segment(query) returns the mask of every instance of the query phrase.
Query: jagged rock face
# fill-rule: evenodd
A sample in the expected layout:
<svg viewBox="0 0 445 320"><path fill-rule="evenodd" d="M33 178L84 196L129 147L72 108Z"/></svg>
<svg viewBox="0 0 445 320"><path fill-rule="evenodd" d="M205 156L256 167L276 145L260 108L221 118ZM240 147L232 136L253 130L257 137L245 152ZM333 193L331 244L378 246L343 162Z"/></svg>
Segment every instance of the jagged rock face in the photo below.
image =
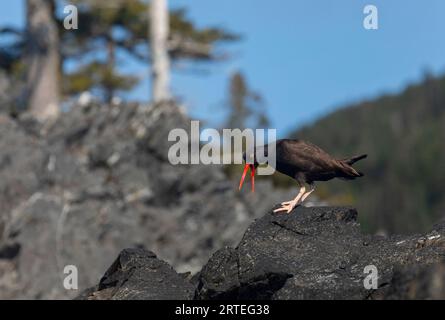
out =
<svg viewBox="0 0 445 320"><path fill-rule="evenodd" d="M170 265L163 261L159 260L153 252L142 249L124 249L115 261L106 272L102 278L97 288L88 290L81 296L77 299L102 300L130 300L134 299L157 300L188 300L193 297L194 287L187 281L185 277L176 273Z"/></svg>
<svg viewBox="0 0 445 320"><path fill-rule="evenodd" d="M233 298L274 299L359 299L378 298L384 296L386 290L391 287L394 267L402 265L428 265L442 260L445 249L445 235L439 228L425 237L414 236L403 238L398 237L384 238L361 234L356 218L358 213L353 209L324 207L305 208L300 206L289 215L275 215L269 214L258 220L250 226L236 249L224 249L213 256L200 274L197 297L203 299ZM365 267L373 264L378 270L378 290L365 289L364 282L366 276ZM231 277L216 279L215 273L222 274L231 272ZM425 239L430 239L426 246L419 245ZM218 265L219 271L213 270Z"/></svg>
<svg viewBox="0 0 445 320"><path fill-rule="evenodd" d="M266 182L259 181L256 193L251 195L247 189L238 194L236 183L227 180L221 167L198 165L172 165L167 161L168 133L173 128L188 128L190 122L177 106L170 104L154 107L143 107L136 105L119 105L105 106L89 104L76 107L64 114L50 127L42 127L26 116L15 120L0 114L0 298L71 298L78 295L78 291L68 291L63 287L64 265L74 265L78 268L79 290L93 286L122 249L134 247L148 247L179 271L198 272L214 251L225 246L235 246L251 221L275 203L292 197L294 190L288 192L276 191Z"/></svg>
<svg viewBox="0 0 445 320"><path fill-rule="evenodd" d="M445 271L443 259L445 252L445 234L443 224L438 225L429 234L404 237L384 237L364 235L360 232L355 209L349 208L319 207L308 208L298 207L290 214L267 214L250 225L241 241L236 248L225 247L217 251L203 268L201 272L189 282L180 284L182 290L189 290L191 283L195 288L194 299L368 299L445 298ZM154 294L153 290L141 284L133 282L135 287L125 285L125 290L132 293L131 298L143 299ZM375 265L377 272L377 289L365 287L364 282L369 274L365 273L365 267ZM100 286L85 294L82 298L101 296ZM150 273L147 281L155 281L156 273ZM178 275L174 274L171 281L178 286ZM122 272L116 272L122 283ZM120 290L119 283L113 290Z"/></svg>
<svg viewBox="0 0 445 320"><path fill-rule="evenodd" d="M201 272L193 278L194 299L244 298L292 299L301 298L372 298L439 297L443 291L436 285L443 276L439 262L443 259L445 228L440 224L428 235L385 238L362 235L355 219L357 213L351 209L317 208L312 209L298 208L290 215L267 215L253 223L242 238L243 234L252 221L270 210L272 205L292 197L294 190L287 192L278 191L259 179L255 194L251 195L247 187L242 194L237 192L235 183L227 180L220 167L199 165L173 166L167 160L169 130L173 128L187 128L190 122L175 105L143 108L135 105L106 106L86 105L67 112L51 127L42 127L25 116L17 120L0 114L0 298L71 298L79 295L79 291L68 291L63 287L64 265L77 266L80 290L94 285L122 249L144 247L150 249L180 272L190 271L195 274L205 265ZM141 261L136 268L154 264L134 279L148 278L141 295L122 295L109 284L96 289L103 293L95 298L157 298L153 292L147 292L151 280L162 274L187 292L189 284L179 281L172 270L152 256L143 258L139 252L135 259ZM380 277L378 290L370 291L363 288L363 267L370 264L377 265ZM106 278L120 271L119 279L127 277L124 268L111 268ZM397 271L400 265L419 266L420 270ZM397 279L408 277L411 286L397 286ZM425 278L424 267L434 271L432 278ZM122 288L138 287L139 279Z"/></svg>
<svg viewBox="0 0 445 320"><path fill-rule="evenodd" d="M237 273L234 282L238 284L232 288L232 298L274 299L335 298L341 292L341 298L364 298L367 293L363 286L363 266L378 263L372 256L376 250L361 235L356 220L356 211L352 209L330 208L323 207L310 209L299 207L290 215L267 215L250 226L233 255L237 266ZM207 274L205 269L201 275L202 285L198 291L198 297L205 299L219 298L220 293L213 281L206 280ZM209 265L220 264L215 255L210 261ZM383 276L387 270L386 266L381 265L380 271ZM365 257L362 252L368 253Z"/></svg>

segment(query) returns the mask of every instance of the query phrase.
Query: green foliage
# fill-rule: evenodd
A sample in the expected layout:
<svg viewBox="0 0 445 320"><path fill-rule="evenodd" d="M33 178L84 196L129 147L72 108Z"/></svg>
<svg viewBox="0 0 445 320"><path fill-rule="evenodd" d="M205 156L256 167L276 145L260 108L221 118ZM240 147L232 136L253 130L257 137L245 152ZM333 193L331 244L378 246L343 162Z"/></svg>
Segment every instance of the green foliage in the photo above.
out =
<svg viewBox="0 0 445 320"><path fill-rule="evenodd" d="M191 21L187 17L187 12L184 8L171 11L170 16L170 48L169 52L173 60L174 59L182 59L186 58L205 61L208 60L216 60L225 58L227 54L216 50L216 44L220 42L225 42L236 41L240 39L240 36L221 28L215 27L205 27L200 29Z"/></svg>
<svg viewBox="0 0 445 320"><path fill-rule="evenodd" d="M228 95L225 107L229 110L225 126L225 128L236 128L243 129L248 127L251 128L267 128L269 124L269 121L265 111L265 107L263 99L260 94L252 90L249 86L243 74L239 71L232 74L229 81Z"/></svg>
<svg viewBox="0 0 445 320"><path fill-rule="evenodd" d="M105 64L98 62L95 62L85 65L75 72L68 74L64 77L64 89L66 94L72 95L95 88L101 89L101 94L104 98L107 94L107 90L129 90L136 84L138 80L136 77L120 75Z"/></svg>
<svg viewBox="0 0 445 320"><path fill-rule="evenodd" d="M77 5L79 9L79 30L65 30L62 26L62 20L60 20L62 39L65 55L65 60L74 59L86 59L87 61L77 72L67 74L64 91L68 95L76 94L82 91L95 89L102 92L105 100L109 100L118 91L130 90L139 81L135 77L119 73L116 61L119 53L125 52L138 61L149 64L149 19L149 8L146 2L139 0L116 0L108 2L89 0L76 0L72 2ZM215 43L222 41L236 41L237 36L220 28L197 28L194 23L187 19L185 9L170 12L169 54L173 60L184 59L196 61L202 60L207 61L215 60L221 56L215 49ZM98 52L106 52L106 57L97 57L93 60L84 58ZM93 81L90 77L100 78L101 81ZM99 72L99 77L88 72Z"/></svg>
<svg viewBox="0 0 445 320"><path fill-rule="evenodd" d="M100 92L102 99L109 102L118 91L124 91L132 89L138 82L138 78L131 75L122 74L118 69L118 59L120 51L125 51L134 57L145 60L147 55L139 55L137 50L139 45L147 42L146 35L146 18L147 12L145 4L139 0L113 1L107 3L89 0L76 0L72 2L78 7L78 22L79 28L75 30L66 30L63 26L63 15L59 21L62 43L64 61L84 61L74 72L65 72L65 76L63 90L65 95L74 95L87 90L95 92Z"/></svg>
<svg viewBox="0 0 445 320"><path fill-rule="evenodd" d="M400 95L387 96L341 109L295 132L292 136L313 142L339 158L364 153L368 153L368 158L355 165L365 173L365 177L352 182L332 181L318 185L317 194L336 204L353 205L359 209L361 222L367 231L410 232L427 230L433 223L443 216L445 207L445 150L443 146L445 133L445 77L437 78L427 76L422 84L410 86Z"/></svg>
<svg viewBox="0 0 445 320"><path fill-rule="evenodd" d="M187 13L186 9L182 8L180 9L172 10L170 14L170 26L172 34L180 34L182 38L186 39L190 39L197 42L210 44L219 41L231 41L239 39L239 35L232 33L220 28L214 27L208 27L200 29L197 28L194 23L190 21L187 17Z"/></svg>

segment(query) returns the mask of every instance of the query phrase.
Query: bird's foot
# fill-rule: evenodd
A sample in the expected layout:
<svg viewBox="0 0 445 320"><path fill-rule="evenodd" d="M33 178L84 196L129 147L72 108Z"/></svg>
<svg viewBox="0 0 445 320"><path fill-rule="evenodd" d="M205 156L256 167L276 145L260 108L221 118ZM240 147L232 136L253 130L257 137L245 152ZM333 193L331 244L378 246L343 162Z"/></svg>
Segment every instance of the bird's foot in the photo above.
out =
<svg viewBox="0 0 445 320"><path fill-rule="evenodd" d="M283 202L281 207L276 209L273 211L274 213L284 211L286 211L286 213L290 213L298 204L299 201L291 200L293 201L289 201Z"/></svg>

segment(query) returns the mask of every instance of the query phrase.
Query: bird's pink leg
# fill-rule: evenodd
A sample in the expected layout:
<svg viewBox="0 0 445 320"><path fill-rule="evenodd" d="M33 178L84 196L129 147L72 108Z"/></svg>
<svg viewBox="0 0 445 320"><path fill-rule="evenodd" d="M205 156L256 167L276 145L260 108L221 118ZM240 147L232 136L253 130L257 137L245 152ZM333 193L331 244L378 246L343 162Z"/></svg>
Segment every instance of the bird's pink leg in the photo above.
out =
<svg viewBox="0 0 445 320"><path fill-rule="evenodd" d="M315 191L315 189L314 185L311 185L311 190L310 190L303 195L301 199L301 202L304 202L308 197L311 193Z"/></svg>
<svg viewBox="0 0 445 320"><path fill-rule="evenodd" d="M274 210L274 212L287 211L285 212L290 213L300 201L304 194L305 194L306 190L305 186L303 185L300 189L299 193L298 194L293 200L289 201L283 202L281 207L277 209Z"/></svg>

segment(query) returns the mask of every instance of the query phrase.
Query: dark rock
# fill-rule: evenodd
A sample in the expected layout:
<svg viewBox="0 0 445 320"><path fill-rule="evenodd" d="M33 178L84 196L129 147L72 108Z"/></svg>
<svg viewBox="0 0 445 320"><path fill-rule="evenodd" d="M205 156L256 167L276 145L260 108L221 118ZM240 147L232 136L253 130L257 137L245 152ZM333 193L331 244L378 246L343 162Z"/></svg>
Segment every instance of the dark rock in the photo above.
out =
<svg viewBox="0 0 445 320"><path fill-rule="evenodd" d="M10 244L6 244L1 247L0 248L0 259L12 259L16 257L19 254L20 250L21 247L19 243L12 243Z"/></svg>
<svg viewBox="0 0 445 320"><path fill-rule="evenodd" d="M181 275L177 273L165 262L158 259L154 253L143 249L125 249L120 254L101 279L96 291L85 292L80 298L93 299L144 300L190 300L193 296L194 287Z"/></svg>
<svg viewBox="0 0 445 320"><path fill-rule="evenodd" d="M238 253L235 249L228 247L219 250L212 256L207 264L203 268L198 277L198 282L196 294L196 298L201 299L233 299L237 298L240 285L238 273L238 264L239 262Z"/></svg>
<svg viewBox="0 0 445 320"><path fill-rule="evenodd" d="M394 275L394 267L402 265L422 267L441 260L445 252L443 229L438 228L425 236L397 237L384 238L362 235L356 221L357 213L354 209L346 208L319 207L313 208L297 207L291 214L268 214L251 225L236 249L224 248L215 253L199 275L196 298L202 299L375 299L386 297L405 297L396 286L406 280L396 280L410 275L405 273ZM378 273L378 287L374 290L365 288L364 283L365 276L364 268L370 265L376 266ZM442 277L439 282L432 281L433 275L429 279L429 287L443 283L444 269L436 266L436 278ZM428 290L422 290L426 294L417 296L424 298L431 297ZM396 291L386 296L389 287ZM419 247L419 238L424 245Z"/></svg>
<svg viewBox="0 0 445 320"><path fill-rule="evenodd" d="M124 251L106 273L97 288L81 295L81 299L159 298L160 293L165 298L171 298L170 287L176 285L185 299L217 300L278 299L443 299L445 295L445 236L443 223L439 224L429 233L424 235L385 237L364 235L360 232L356 209L335 207L298 207L290 214L267 214L250 225L237 248L225 247L215 252L199 273L193 277L177 274L163 262L158 261L151 251ZM375 265L376 288L364 286L369 276L365 269ZM168 285L159 289L155 282L156 277L162 283ZM153 266L161 266L158 274L152 271Z"/></svg>

